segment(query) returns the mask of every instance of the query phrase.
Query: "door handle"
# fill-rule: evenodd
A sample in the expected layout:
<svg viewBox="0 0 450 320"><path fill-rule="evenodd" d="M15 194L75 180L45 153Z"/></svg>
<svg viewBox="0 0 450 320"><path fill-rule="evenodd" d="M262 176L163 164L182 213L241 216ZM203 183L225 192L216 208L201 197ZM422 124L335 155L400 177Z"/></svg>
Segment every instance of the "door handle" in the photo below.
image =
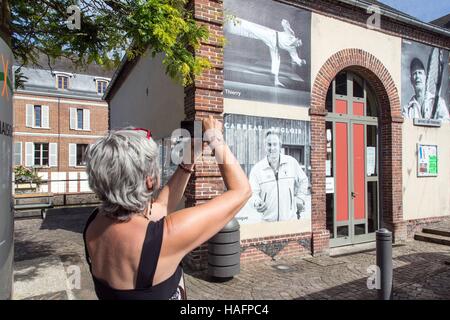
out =
<svg viewBox="0 0 450 320"><path fill-rule="evenodd" d="M354 198L359 194L357 193L352 191L351 193L351 197Z"/></svg>

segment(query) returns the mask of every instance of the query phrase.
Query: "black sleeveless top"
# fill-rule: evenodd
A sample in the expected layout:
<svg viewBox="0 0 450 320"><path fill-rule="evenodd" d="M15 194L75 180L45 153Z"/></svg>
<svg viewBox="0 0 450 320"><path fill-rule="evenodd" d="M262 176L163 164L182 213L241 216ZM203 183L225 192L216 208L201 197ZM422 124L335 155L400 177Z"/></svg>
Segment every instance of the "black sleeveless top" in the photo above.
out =
<svg viewBox="0 0 450 320"><path fill-rule="evenodd" d="M163 225L164 219L154 222L150 222L148 225L145 238L142 249L136 282L136 289L121 290L112 288L101 280L96 278L92 273L91 259L88 252L86 240L86 231L91 222L93 221L98 213L98 208L96 208L88 219L83 233L83 237L87 262L89 266L93 280L97 297L101 300L165 300L169 299L174 300L186 299L184 288L181 283L183 272L180 265L171 277L157 285L152 286L153 280L159 257L161 248L163 233Z"/></svg>

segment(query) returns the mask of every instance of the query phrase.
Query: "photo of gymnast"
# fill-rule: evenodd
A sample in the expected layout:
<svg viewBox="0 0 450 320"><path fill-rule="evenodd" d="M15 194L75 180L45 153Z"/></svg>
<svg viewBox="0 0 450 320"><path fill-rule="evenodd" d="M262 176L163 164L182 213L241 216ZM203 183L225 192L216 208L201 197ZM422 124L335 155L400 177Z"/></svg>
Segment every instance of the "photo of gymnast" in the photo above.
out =
<svg viewBox="0 0 450 320"><path fill-rule="evenodd" d="M224 30L226 39L224 64L225 74L225 97L230 98L296 105L308 107L310 98L310 13L268 0L249 1L227 0L223 3L225 7L225 19Z"/></svg>

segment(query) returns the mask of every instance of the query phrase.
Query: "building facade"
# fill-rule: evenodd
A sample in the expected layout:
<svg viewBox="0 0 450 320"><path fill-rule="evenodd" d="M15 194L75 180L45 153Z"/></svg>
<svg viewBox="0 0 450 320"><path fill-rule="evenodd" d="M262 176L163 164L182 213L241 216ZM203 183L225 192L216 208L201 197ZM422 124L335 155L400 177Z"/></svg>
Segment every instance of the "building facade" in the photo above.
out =
<svg viewBox="0 0 450 320"><path fill-rule="evenodd" d="M106 95L110 108L110 127L114 128L129 124L150 129L161 144L164 174L171 173L169 157L172 133L184 119L199 120L212 115L224 123L225 138L247 173L253 189L253 196L237 216L241 226L241 260L270 259L285 255L327 254L331 248L375 241L376 229L387 228L392 231L395 242L407 241L424 224L450 218L450 182L449 64L450 30L422 22L375 1L341 0L296 1L252 0L194 0L192 9L197 20L209 29L210 37L195 54L209 58L214 66L195 79L193 86L181 88L165 76L160 56L152 59L148 56L123 63L114 76ZM198 165L186 191L185 207L200 204L220 194L224 187L217 166L205 161ZM188 255L187 262L198 267L206 266L207 244ZM278 172L268 171L271 151L279 154L281 166Z"/></svg>
<svg viewBox="0 0 450 320"><path fill-rule="evenodd" d="M104 134L108 128L108 106L102 97L111 78L100 69L86 70L90 74L74 73L65 65L60 63L49 70L42 68L23 67L19 70L27 80L22 88L16 89L13 99L14 122L13 159L14 166L22 165L26 167L35 169L44 182L39 188L39 192L64 193L90 192L85 171L84 153L88 145Z"/></svg>

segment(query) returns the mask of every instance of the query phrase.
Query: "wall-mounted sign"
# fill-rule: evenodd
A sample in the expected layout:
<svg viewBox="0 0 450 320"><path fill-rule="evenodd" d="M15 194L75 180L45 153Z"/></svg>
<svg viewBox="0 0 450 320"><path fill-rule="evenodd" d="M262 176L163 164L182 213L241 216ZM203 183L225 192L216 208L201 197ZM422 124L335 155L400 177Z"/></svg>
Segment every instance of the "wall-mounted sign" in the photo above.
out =
<svg viewBox="0 0 450 320"><path fill-rule="evenodd" d="M418 126L435 127L440 127L441 125L441 120L429 119L424 119L414 118L414 125Z"/></svg>
<svg viewBox="0 0 450 320"><path fill-rule="evenodd" d="M434 176L438 176L438 154L437 145L427 145L417 144L418 165L417 174L419 177Z"/></svg>

